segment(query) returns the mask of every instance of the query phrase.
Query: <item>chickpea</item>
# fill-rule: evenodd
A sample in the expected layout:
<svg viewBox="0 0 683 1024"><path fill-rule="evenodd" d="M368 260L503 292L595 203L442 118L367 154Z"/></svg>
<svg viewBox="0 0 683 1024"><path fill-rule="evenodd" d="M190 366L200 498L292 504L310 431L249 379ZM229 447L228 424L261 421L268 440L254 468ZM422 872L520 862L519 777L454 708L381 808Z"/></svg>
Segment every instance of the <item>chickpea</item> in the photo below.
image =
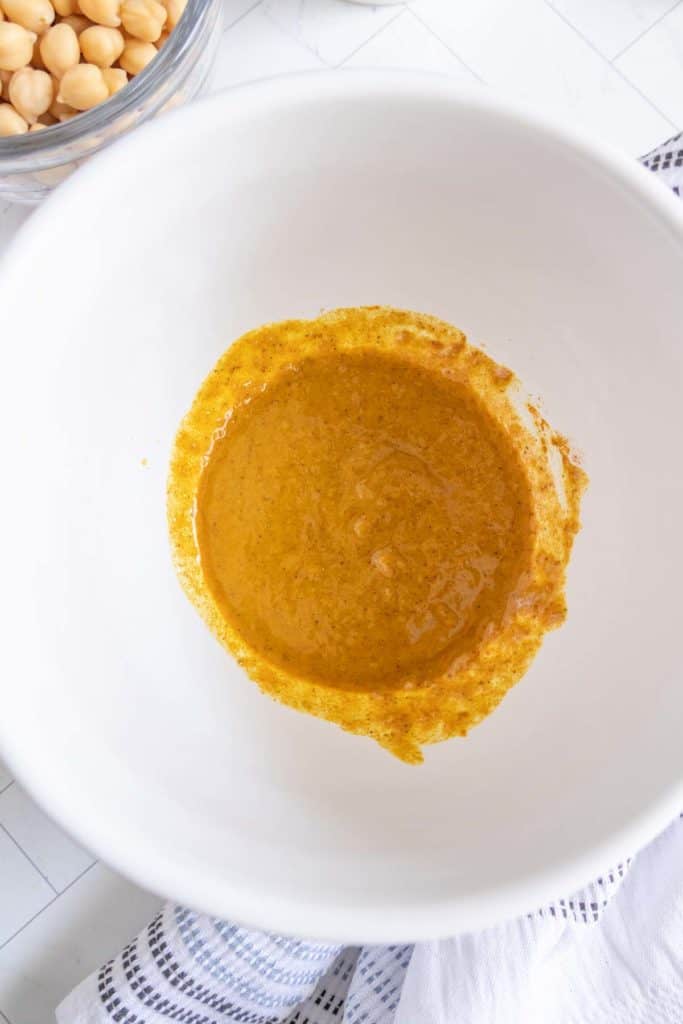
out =
<svg viewBox="0 0 683 1024"><path fill-rule="evenodd" d="M2 0L2 4L5 15L11 21L35 33L40 34L46 30L51 25L55 18L55 11L50 0Z"/></svg>
<svg viewBox="0 0 683 1024"><path fill-rule="evenodd" d="M118 29L95 25L85 30L78 39L84 60L96 65L102 69L109 68L118 60L124 49L124 37Z"/></svg>
<svg viewBox="0 0 683 1024"><path fill-rule="evenodd" d="M37 70L46 70L40 54L40 38L37 38L33 45L33 51L30 65Z"/></svg>
<svg viewBox="0 0 683 1024"><path fill-rule="evenodd" d="M67 70L61 78L57 101L67 104L76 110L83 111L88 110L109 98L109 91L100 69L97 65L87 63L78 65Z"/></svg>
<svg viewBox="0 0 683 1024"><path fill-rule="evenodd" d="M92 24L88 18L80 14L73 14L62 19L61 24L65 24L72 28L78 37L79 35Z"/></svg>
<svg viewBox="0 0 683 1024"><path fill-rule="evenodd" d="M53 77L53 92L54 98L49 108L48 113L55 121L61 121L74 112L70 105L60 102L57 98L60 86L60 80Z"/></svg>
<svg viewBox="0 0 683 1024"><path fill-rule="evenodd" d="M47 72L26 67L15 72L9 86L9 98L13 106L29 125L34 124L42 114L47 111L53 101L53 86L51 77Z"/></svg>
<svg viewBox="0 0 683 1024"><path fill-rule="evenodd" d="M128 76L125 70L118 68L102 68L102 75L107 86L110 97L122 89L128 83Z"/></svg>
<svg viewBox="0 0 683 1024"><path fill-rule="evenodd" d="M187 4L187 0L162 0L163 5L167 10L166 30L172 30L176 26L185 9Z"/></svg>
<svg viewBox="0 0 683 1024"><path fill-rule="evenodd" d="M80 49L78 39L72 27L62 22L49 29L42 38L40 44L40 51L42 59L47 69L57 78L61 78L65 71L77 64L80 59Z"/></svg>
<svg viewBox="0 0 683 1024"><path fill-rule="evenodd" d="M93 22L102 25L115 28L121 26L121 20L119 16L119 0L78 0L80 11Z"/></svg>
<svg viewBox="0 0 683 1024"><path fill-rule="evenodd" d="M143 42L136 39L128 39L125 44L123 53L119 59L120 66L131 75L135 75L141 72L157 54L157 50L153 43Z"/></svg>
<svg viewBox="0 0 683 1024"><path fill-rule="evenodd" d="M132 36L144 42L151 43L159 39L167 17L166 9L156 0L123 0L120 10L121 18L125 29Z"/></svg>
<svg viewBox="0 0 683 1024"><path fill-rule="evenodd" d="M31 58L36 35L32 32L19 25L8 21L0 22L0 69L7 71L15 71L29 64Z"/></svg>
<svg viewBox="0 0 683 1024"><path fill-rule="evenodd" d="M21 115L8 103L0 103L0 137L23 134L28 131L28 127L27 123Z"/></svg>
<svg viewBox="0 0 683 1024"><path fill-rule="evenodd" d="M125 87L130 77L139 73L150 63L167 40L185 11L187 0L0 0L0 136L40 130L67 120L105 101Z"/></svg>

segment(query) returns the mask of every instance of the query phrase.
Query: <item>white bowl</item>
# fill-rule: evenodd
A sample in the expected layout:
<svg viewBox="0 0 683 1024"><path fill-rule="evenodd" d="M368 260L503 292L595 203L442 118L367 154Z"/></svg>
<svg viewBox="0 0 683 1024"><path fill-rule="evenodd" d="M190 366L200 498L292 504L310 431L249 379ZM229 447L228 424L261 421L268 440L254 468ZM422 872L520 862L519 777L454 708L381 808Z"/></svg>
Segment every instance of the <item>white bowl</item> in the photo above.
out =
<svg viewBox="0 0 683 1024"><path fill-rule="evenodd" d="M339 73L272 80L208 99L137 131L88 163L34 215L9 251L0 276L4 353L0 400L4 497L0 518L3 541L1 749L18 776L47 810L90 848L138 882L198 908L256 926L342 940L411 940L477 928L565 894L651 838L680 808L682 801L680 602L683 567L682 387L683 213L662 185L628 159L480 92L465 94L448 80L409 74ZM368 741L287 709L262 696L205 629L174 579L165 523L165 484L171 440L196 388L227 343L252 326L337 305L388 304L434 313L464 328L542 397L550 420L583 450L591 481L570 574L568 623L547 639L531 670L490 718L467 737L427 749L425 766L408 768Z"/></svg>

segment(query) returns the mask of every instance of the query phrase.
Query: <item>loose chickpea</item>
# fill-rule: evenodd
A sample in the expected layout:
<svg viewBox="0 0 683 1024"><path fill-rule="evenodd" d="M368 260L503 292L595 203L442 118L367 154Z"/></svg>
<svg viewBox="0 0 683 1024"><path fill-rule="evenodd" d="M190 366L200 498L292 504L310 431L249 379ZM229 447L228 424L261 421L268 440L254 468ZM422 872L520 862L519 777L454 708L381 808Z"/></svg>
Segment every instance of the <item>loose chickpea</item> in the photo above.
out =
<svg viewBox="0 0 683 1024"><path fill-rule="evenodd" d="M80 11L93 22L102 25L109 27L118 27L122 24L119 15L119 0L78 0Z"/></svg>
<svg viewBox="0 0 683 1024"><path fill-rule="evenodd" d="M61 24L65 24L72 28L78 37L86 29L92 25L89 19L80 14L73 14L62 19Z"/></svg>
<svg viewBox="0 0 683 1024"><path fill-rule="evenodd" d="M23 134L28 131L28 124L20 114L8 103L0 103L0 137Z"/></svg>
<svg viewBox="0 0 683 1024"><path fill-rule="evenodd" d="M120 11L121 19L125 29L132 36L144 42L151 43L157 41L163 29L167 16L166 9L156 0L122 0Z"/></svg>
<svg viewBox="0 0 683 1024"><path fill-rule="evenodd" d="M55 11L50 0L2 0L2 6L7 19L33 32L40 34L46 30L53 22L55 18Z"/></svg>
<svg viewBox="0 0 683 1024"><path fill-rule="evenodd" d="M123 35L118 29L96 25L88 28L79 36L79 42L84 61L97 65L100 69L109 68L117 61L123 51L125 42Z"/></svg>
<svg viewBox="0 0 683 1024"><path fill-rule="evenodd" d="M119 59L119 65L131 75L135 75L141 72L157 54L157 50L154 44L145 42L135 39L128 39L125 44L123 53Z"/></svg>
<svg viewBox="0 0 683 1024"><path fill-rule="evenodd" d="M168 30L175 28L187 5L187 0L162 0L163 5L166 9L167 13L166 28Z"/></svg>
<svg viewBox="0 0 683 1024"><path fill-rule="evenodd" d="M42 114L48 110L53 100L53 86L51 77L47 72L26 67L15 72L9 86L9 98L13 106L29 125L34 124Z"/></svg>
<svg viewBox="0 0 683 1024"><path fill-rule="evenodd" d="M79 10L77 0L52 0L53 5L58 15L63 18L78 13Z"/></svg>
<svg viewBox="0 0 683 1024"><path fill-rule="evenodd" d="M50 126L58 122L56 117L54 117L49 111L44 114L40 116L39 121L44 127Z"/></svg>
<svg viewBox="0 0 683 1024"><path fill-rule="evenodd" d="M40 52L46 68L58 79L70 68L78 64L80 57L80 48L77 36L72 27L62 22L51 28L45 33L40 42Z"/></svg>
<svg viewBox="0 0 683 1024"><path fill-rule="evenodd" d="M0 69L7 71L15 71L25 66L30 62L36 37L34 33L21 26L9 21L0 22Z"/></svg>
<svg viewBox="0 0 683 1024"><path fill-rule="evenodd" d="M128 76L125 70L118 68L102 68L102 75L107 86L110 97L122 89L128 83Z"/></svg>
<svg viewBox="0 0 683 1024"><path fill-rule="evenodd" d="M36 122L29 127L29 133L45 129L48 126L40 122Z"/></svg>
<svg viewBox="0 0 683 1024"><path fill-rule="evenodd" d="M65 103L79 111L88 110L109 98L109 92L99 67L87 63L78 65L67 70L61 78L57 101Z"/></svg>
<svg viewBox="0 0 683 1024"><path fill-rule="evenodd" d="M0 22L4 21L5 20L3 11L1 7L0 8Z"/></svg>

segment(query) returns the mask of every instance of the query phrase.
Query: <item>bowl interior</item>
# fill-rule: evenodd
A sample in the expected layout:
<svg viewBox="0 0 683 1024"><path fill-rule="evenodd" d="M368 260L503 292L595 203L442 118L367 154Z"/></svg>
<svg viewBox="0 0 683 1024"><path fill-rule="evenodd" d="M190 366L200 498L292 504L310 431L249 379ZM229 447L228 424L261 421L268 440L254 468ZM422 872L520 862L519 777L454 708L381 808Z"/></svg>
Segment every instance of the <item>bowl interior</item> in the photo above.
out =
<svg viewBox="0 0 683 1024"><path fill-rule="evenodd" d="M5 260L0 286L6 342L0 414L7 493L0 516L5 542L1 743L16 770L46 807L100 854L144 884L210 912L285 931L354 940L411 939L479 926L566 892L651 835L675 807L681 773L679 613L683 502L679 441L683 431L680 267L683 233L674 202L642 173L478 95L463 96L445 81L415 76L332 75L267 83L205 101L135 133L92 161L33 217ZM591 480L570 573L568 622L548 639L526 678L471 736L428 749L423 768L406 767L369 742L277 705L259 693L201 624L173 576L165 520L165 482L171 441L197 387L221 351L244 330L270 320L317 314L322 308L379 303L434 313L456 324L517 372L552 420L582 450Z"/></svg>

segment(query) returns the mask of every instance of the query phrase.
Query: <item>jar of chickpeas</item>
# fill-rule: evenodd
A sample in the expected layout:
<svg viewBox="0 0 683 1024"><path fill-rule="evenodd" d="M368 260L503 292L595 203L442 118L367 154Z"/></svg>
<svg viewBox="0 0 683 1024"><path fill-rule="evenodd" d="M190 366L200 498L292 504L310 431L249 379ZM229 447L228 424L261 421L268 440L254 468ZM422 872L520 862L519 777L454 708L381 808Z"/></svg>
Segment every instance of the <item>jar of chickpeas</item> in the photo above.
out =
<svg viewBox="0 0 683 1024"><path fill-rule="evenodd" d="M91 154L160 111L182 104L202 90L210 76L220 36L222 0L0 0L0 198L29 203L39 202Z"/></svg>

